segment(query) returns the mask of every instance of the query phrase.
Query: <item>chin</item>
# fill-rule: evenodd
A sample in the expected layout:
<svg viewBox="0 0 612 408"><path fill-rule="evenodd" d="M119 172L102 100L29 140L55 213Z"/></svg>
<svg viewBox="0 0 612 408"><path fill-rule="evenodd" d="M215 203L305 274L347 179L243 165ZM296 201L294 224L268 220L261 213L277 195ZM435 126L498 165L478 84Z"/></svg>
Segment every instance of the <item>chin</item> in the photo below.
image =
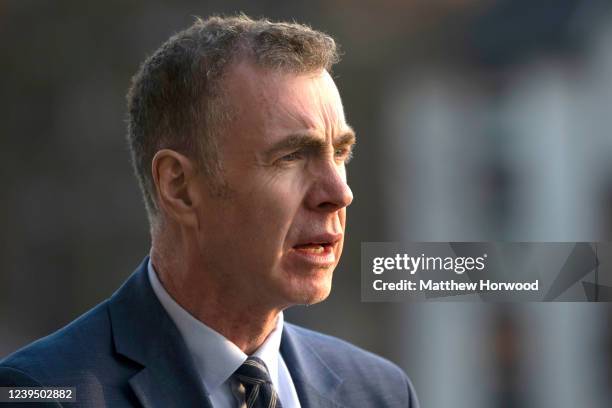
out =
<svg viewBox="0 0 612 408"><path fill-rule="evenodd" d="M324 301L329 296L330 292L331 291L327 291L327 292L306 298L304 300L301 304L308 306L311 305Z"/></svg>
<svg viewBox="0 0 612 408"><path fill-rule="evenodd" d="M292 282L290 293L287 293L290 305L310 305L318 303L326 299L329 295L331 291L331 273L329 273L329 278L327 275L323 278L307 282Z"/></svg>

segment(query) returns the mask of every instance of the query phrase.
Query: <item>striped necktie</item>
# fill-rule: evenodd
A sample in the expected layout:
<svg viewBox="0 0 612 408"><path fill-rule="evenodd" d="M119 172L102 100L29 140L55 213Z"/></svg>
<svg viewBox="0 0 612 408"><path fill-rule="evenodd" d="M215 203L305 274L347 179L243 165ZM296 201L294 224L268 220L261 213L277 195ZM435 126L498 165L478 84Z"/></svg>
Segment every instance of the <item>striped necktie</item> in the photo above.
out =
<svg viewBox="0 0 612 408"><path fill-rule="evenodd" d="M283 408L276 392L273 388L266 365L262 360L257 357L251 356L238 368L234 374L235 378L245 387L245 398L247 408Z"/></svg>

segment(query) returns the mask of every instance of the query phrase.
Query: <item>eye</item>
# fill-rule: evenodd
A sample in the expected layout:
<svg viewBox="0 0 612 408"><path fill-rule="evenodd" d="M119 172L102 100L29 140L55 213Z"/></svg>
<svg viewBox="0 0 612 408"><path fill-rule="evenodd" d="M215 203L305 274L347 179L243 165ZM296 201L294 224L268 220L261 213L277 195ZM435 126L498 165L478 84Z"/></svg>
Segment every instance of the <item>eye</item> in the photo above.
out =
<svg viewBox="0 0 612 408"><path fill-rule="evenodd" d="M334 154L337 159L344 162L345 163L347 163L352 159L353 155L353 151L351 147L340 147L342 148L336 148Z"/></svg>
<svg viewBox="0 0 612 408"><path fill-rule="evenodd" d="M279 159L279 161L284 162L293 162L299 160L303 158L303 153L300 151L296 151L283 156Z"/></svg>

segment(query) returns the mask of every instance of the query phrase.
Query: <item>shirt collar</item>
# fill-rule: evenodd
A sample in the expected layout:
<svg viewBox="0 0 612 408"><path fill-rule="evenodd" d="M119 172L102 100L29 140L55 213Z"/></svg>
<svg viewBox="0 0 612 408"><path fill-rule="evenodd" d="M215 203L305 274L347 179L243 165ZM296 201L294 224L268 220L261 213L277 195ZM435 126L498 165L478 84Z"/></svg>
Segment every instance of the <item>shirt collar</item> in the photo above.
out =
<svg viewBox="0 0 612 408"><path fill-rule="evenodd" d="M279 380L278 369L280 348L284 319L283 314L281 311L277 318L276 326L259 348L253 355L259 357L267 366L271 380L276 389L278 390L280 385Z"/></svg>
<svg viewBox="0 0 612 408"><path fill-rule="evenodd" d="M223 384L246 360L248 356L232 342L194 317L177 303L168 293L159 280L150 259L148 265L148 276L152 287L155 294L164 308L176 325L184 340L192 356L197 370L203 381L208 393L213 393L215 389ZM272 382L278 390L279 385L278 366L279 352L284 320L282 311L280 312L274 329L268 336L264 342L254 354L265 362L268 368Z"/></svg>

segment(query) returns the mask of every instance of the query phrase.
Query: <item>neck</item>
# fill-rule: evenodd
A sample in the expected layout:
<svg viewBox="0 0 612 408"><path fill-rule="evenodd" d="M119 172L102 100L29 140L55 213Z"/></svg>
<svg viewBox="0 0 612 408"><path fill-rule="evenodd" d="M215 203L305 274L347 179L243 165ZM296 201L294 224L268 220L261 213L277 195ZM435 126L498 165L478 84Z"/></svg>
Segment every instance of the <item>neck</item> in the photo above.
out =
<svg viewBox="0 0 612 408"><path fill-rule="evenodd" d="M186 259L179 256L165 256L154 245L151 251L151 261L161 283L170 296L183 308L197 319L222 335L242 350L248 356L257 350L275 328L278 315L282 308L266 307L254 299L239 295L231 285L214 283L204 279L198 268L182 263L179 259Z"/></svg>

